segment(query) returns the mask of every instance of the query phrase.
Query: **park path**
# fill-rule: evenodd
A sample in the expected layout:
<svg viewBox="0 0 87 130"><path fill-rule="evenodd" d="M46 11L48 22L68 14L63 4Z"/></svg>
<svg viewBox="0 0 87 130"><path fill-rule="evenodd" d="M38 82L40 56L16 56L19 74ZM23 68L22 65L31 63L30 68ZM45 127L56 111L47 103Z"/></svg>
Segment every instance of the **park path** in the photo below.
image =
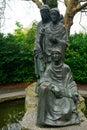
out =
<svg viewBox="0 0 87 130"><path fill-rule="evenodd" d="M25 91L21 89L20 90L16 90L15 92L15 90L7 92L5 91L4 93L0 93L0 102L7 101L8 100L12 100L21 98L25 98Z"/></svg>
<svg viewBox="0 0 87 130"><path fill-rule="evenodd" d="M0 86L0 102L7 101L8 100L12 100L21 98L25 98L25 88L31 83L19 83L15 84L12 84L8 85Z"/></svg>
<svg viewBox="0 0 87 130"><path fill-rule="evenodd" d="M1 102L9 100L17 99L21 98L25 98L25 88L29 86L28 85L31 83L18 83L20 84L15 84L9 85L5 86L7 85L4 86L0 86L0 102ZM83 97L87 98L87 84L83 84L85 85L78 84L78 88L79 92Z"/></svg>

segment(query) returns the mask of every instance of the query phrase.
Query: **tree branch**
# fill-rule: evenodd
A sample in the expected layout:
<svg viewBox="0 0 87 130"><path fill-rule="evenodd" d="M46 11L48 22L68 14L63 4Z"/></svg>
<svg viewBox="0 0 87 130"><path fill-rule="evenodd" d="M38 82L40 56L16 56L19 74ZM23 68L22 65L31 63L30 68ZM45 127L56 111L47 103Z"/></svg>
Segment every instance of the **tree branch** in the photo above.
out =
<svg viewBox="0 0 87 130"><path fill-rule="evenodd" d="M68 0L64 0L65 5L67 8L68 4Z"/></svg>
<svg viewBox="0 0 87 130"><path fill-rule="evenodd" d="M39 9L42 5L42 2L41 2L38 0L21 0L24 1L33 1L37 6Z"/></svg>
<svg viewBox="0 0 87 130"><path fill-rule="evenodd" d="M79 2L87 2L87 0L79 0Z"/></svg>
<svg viewBox="0 0 87 130"><path fill-rule="evenodd" d="M35 4L36 2L36 4L38 7L39 9L42 5L42 3L38 0L32 0Z"/></svg>
<svg viewBox="0 0 87 130"><path fill-rule="evenodd" d="M85 3L76 9L76 12L78 12L85 8L87 6L87 2Z"/></svg>

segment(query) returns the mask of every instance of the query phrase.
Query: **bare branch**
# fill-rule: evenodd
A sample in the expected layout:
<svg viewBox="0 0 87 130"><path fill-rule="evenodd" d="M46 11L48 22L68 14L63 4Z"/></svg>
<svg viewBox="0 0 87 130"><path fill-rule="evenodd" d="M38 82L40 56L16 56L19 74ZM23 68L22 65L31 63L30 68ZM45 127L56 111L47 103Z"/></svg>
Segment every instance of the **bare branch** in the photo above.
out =
<svg viewBox="0 0 87 130"><path fill-rule="evenodd" d="M2 25L1 20L4 19L4 11L6 7L6 0L2 0L1 2L0 0L0 29Z"/></svg>
<svg viewBox="0 0 87 130"><path fill-rule="evenodd" d="M42 5L42 2L41 2L38 0L21 0L24 1L33 1L38 7L39 9Z"/></svg>
<svg viewBox="0 0 87 130"><path fill-rule="evenodd" d="M37 5L39 9L42 5L42 3L38 0L32 0L33 2L37 4Z"/></svg>
<svg viewBox="0 0 87 130"><path fill-rule="evenodd" d="M81 12L80 19L79 23L80 25L85 31L86 33L86 28L81 24L82 14Z"/></svg>
<svg viewBox="0 0 87 130"><path fill-rule="evenodd" d="M79 0L79 2L87 2L87 0Z"/></svg>
<svg viewBox="0 0 87 130"><path fill-rule="evenodd" d="M85 3L76 9L76 12L78 12L84 9L85 9L86 6L87 8L87 2Z"/></svg>
<svg viewBox="0 0 87 130"><path fill-rule="evenodd" d="M66 8L68 4L68 0L64 0L64 1Z"/></svg>

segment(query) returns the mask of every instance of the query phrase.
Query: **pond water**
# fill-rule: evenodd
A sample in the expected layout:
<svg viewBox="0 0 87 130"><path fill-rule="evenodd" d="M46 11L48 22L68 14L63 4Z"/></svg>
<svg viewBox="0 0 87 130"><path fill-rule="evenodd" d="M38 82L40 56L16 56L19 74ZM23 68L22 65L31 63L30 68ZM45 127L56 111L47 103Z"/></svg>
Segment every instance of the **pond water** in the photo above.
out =
<svg viewBox="0 0 87 130"><path fill-rule="evenodd" d="M25 104L24 106L25 103L25 100L23 99L18 99L16 100L8 101L1 103L0 104L0 130L21 130L21 121L24 114L25 113L24 108Z"/></svg>
<svg viewBox="0 0 87 130"><path fill-rule="evenodd" d="M21 124L22 116L23 118L25 111L25 107L24 109L25 105L25 100L23 99L18 99L16 100L8 101L1 103L0 104L0 130L21 130ZM87 118L87 110L85 113L85 114ZM86 101L86 107L87 105L87 99Z"/></svg>

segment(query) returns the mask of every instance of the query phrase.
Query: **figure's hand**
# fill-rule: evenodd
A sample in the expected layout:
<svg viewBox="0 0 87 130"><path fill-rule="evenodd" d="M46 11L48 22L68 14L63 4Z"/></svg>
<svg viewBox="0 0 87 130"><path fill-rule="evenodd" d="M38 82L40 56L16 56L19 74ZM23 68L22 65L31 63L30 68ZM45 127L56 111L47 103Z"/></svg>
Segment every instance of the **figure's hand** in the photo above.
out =
<svg viewBox="0 0 87 130"><path fill-rule="evenodd" d="M38 57L39 59L43 59L43 54L41 53L39 53Z"/></svg>
<svg viewBox="0 0 87 130"><path fill-rule="evenodd" d="M55 88L54 90L55 86L56 85L51 84L49 87L49 89L53 94L55 92Z"/></svg>
<svg viewBox="0 0 87 130"><path fill-rule="evenodd" d="M40 33L41 35L45 35L45 28L41 28Z"/></svg>
<svg viewBox="0 0 87 130"><path fill-rule="evenodd" d="M58 98L62 97L62 94L60 90L59 91L55 91L54 94L54 95Z"/></svg>
<svg viewBox="0 0 87 130"><path fill-rule="evenodd" d="M40 87L43 89L43 90L47 88L48 87L44 85Z"/></svg>
<svg viewBox="0 0 87 130"><path fill-rule="evenodd" d="M62 95L61 90L57 87L59 86L56 86L52 84L51 84L49 89L50 89L51 92L57 97L61 97Z"/></svg>
<svg viewBox="0 0 87 130"><path fill-rule="evenodd" d="M50 34L49 39L50 41L54 43L55 43L59 42L57 41L55 36L51 35Z"/></svg>

